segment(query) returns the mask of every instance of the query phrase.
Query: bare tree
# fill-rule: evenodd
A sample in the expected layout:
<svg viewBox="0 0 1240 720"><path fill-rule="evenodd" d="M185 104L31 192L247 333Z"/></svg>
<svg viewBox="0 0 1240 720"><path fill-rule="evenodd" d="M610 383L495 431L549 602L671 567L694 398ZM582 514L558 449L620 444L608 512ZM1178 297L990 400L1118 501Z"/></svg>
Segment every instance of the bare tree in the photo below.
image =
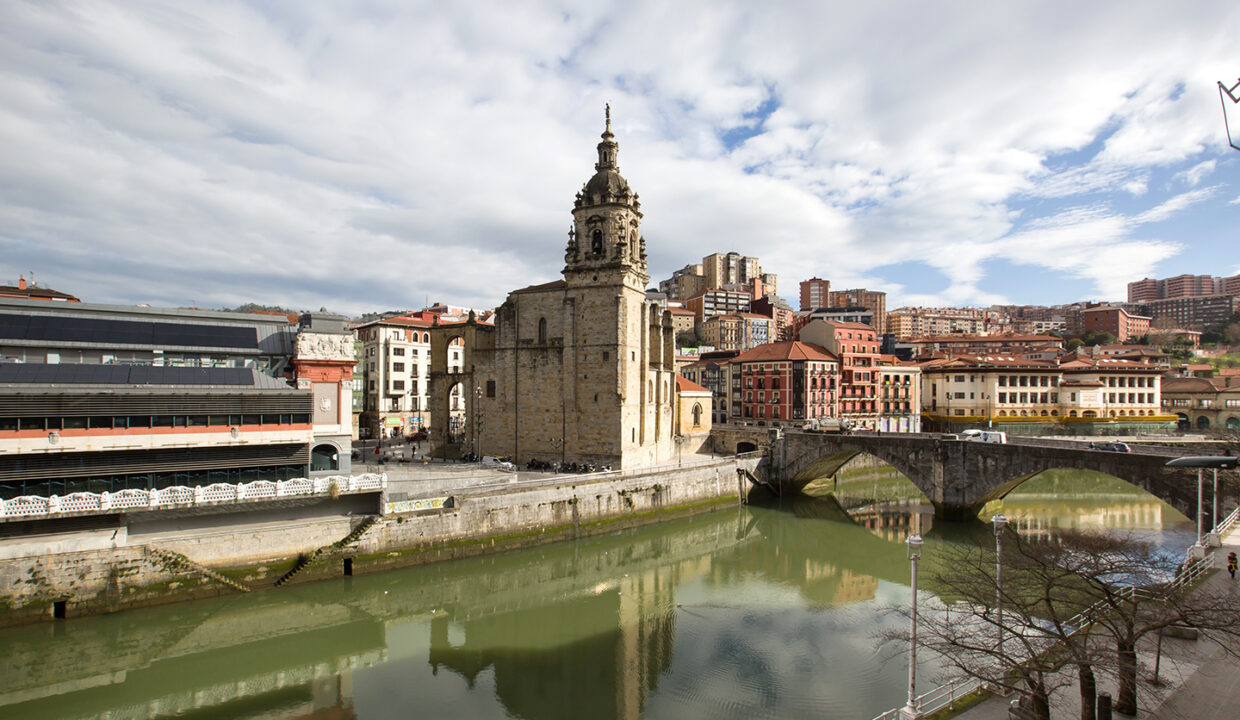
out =
<svg viewBox="0 0 1240 720"><path fill-rule="evenodd" d="M1097 676L1115 674L1117 685L1115 711L1135 715L1142 681L1137 654L1137 641L1175 625L1195 628L1216 638L1240 638L1240 611L1226 594L1172 583L1179 562L1132 538L1068 532L1048 541L1032 541L1010 531L1004 537L1003 583L996 583L996 560L992 547L957 545L935 561L927 583L948 605L943 613L919 614L925 645L963 674L1022 694L1033 717L1048 719L1050 694L1069 683L1068 673L1060 672L1066 665L1075 670L1080 690L1080 718L1095 720Z"/></svg>

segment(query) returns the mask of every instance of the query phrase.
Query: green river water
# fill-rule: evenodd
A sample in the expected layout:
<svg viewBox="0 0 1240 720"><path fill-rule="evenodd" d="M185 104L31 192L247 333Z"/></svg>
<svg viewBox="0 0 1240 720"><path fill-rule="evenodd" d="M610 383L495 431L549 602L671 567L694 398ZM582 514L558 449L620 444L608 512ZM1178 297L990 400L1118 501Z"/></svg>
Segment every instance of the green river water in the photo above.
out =
<svg viewBox="0 0 1240 720"><path fill-rule="evenodd" d="M810 495L776 505L750 505L618 533L467 560L228 597L0 631L0 718L240 718L333 720L407 718L835 718L867 720L904 702L907 677L905 647L876 647L877 634L905 622L893 609L909 602L909 569L903 541L914 522L926 538L924 556L968 533L968 527L936 525L908 482L890 472L871 471L808 488ZM1000 508L1023 533L1052 533L1063 527L1103 527L1137 531L1177 554L1194 540L1185 517L1130 486L1087 473L1044 473ZM919 663L919 687L928 689L935 678L935 662Z"/></svg>

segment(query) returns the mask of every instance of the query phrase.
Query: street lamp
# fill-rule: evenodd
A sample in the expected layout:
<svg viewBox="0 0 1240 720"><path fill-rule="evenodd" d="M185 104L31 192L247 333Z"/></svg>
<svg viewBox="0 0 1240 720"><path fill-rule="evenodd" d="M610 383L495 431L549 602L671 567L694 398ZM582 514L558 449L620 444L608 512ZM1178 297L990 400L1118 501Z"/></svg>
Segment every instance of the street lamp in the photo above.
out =
<svg viewBox="0 0 1240 720"><path fill-rule="evenodd" d="M1204 557L1204 546L1202 540L1203 496L1204 495L1202 469L1206 467L1213 468L1215 473L1215 482L1217 482L1217 469L1235 468L1240 460L1235 456L1187 456L1168 461L1164 466L1171 467L1195 467L1198 471L1197 542L1189 551L1190 559L1199 559ZM1217 504L1217 483L1215 488L1216 495L1215 502ZM1217 517L1215 517L1215 526L1217 526Z"/></svg>
<svg viewBox="0 0 1240 720"><path fill-rule="evenodd" d="M923 544L921 536L917 534L911 534L907 539L907 553L911 566L911 597L912 605L909 652L909 680L907 705L899 711L900 720L915 720L922 716L916 707L916 660L917 638L917 594L918 564Z"/></svg>
<svg viewBox="0 0 1240 720"><path fill-rule="evenodd" d="M998 634L997 657L1002 663L1003 643L1003 630L1002 587L1002 537L1004 528L1008 521L1002 514L998 513L992 517L996 544L996 598Z"/></svg>

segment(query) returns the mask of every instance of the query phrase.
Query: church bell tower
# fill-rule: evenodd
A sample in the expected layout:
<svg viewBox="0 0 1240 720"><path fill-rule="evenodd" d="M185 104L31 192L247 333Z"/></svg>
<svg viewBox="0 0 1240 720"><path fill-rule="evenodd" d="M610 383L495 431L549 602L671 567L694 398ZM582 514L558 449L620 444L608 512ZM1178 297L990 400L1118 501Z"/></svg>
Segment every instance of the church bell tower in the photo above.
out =
<svg viewBox="0 0 1240 720"><path fill-rule="evenodd" d="M598 155L594 174L577 194L572 212L574 218L565 255L564 277L570 287L586 285L622 285L644 292L649 280L644 239L641 234L640 223L642 216L638 196L619 173L617 164L618 146L610 129L610 109L608 105L605 112L605 128L597 147Z"/></svg>

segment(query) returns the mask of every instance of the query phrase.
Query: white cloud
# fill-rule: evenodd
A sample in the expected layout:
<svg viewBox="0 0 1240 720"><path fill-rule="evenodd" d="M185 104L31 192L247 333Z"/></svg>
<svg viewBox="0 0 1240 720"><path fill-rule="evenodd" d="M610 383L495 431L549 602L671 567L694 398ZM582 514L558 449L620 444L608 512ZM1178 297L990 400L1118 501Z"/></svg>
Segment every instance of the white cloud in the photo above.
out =
<svg viewBox="0 0 1240 720"><path fill-rule="evenodd" d="M603 102L611 102L624 173L642 197L654 279L716 250L757 254L788 296L810 274L881 286L876 267L918 261L943 272L949 287L906 281L891 293L961 303L990 301L984 263L999 257L1114 287L1123 272L1147 272L1185 246L1137 236L1151 222L1173 223L1208 207L1206 192L1234 192L1228 183L1171 197L1161 195L1169 178L1195 188L1221 161L1214 86L1198 79L1226 75L1240 14L1230 3L1207 3L1208 27L1160 2L1073 6L1071 19L1040 2L977 6L664 3L645 1L590 8L550 1L524 3L373 3L360 8L334 4L8 3L0 18L0 279L34 267L51 286L97 301L226 304L250 300L351 311L419 305L427 298L490 307L509 289L554 278L560 268L573 195L590 173ZM1154 208L1129 214L1105 209L1139 198ZM1104 269L1093 251L1117 259ZM1072 213L1064 204L1104 209ZM729 143L740 128L755 135Z"/></svg>
<svg viewBox="0 0 1240 720"><path fill-rule="evenodd" d="M1215 159L1201 162L1188 169L1175 174L1172 179L1185 183L1190 186L1195 186L1199 184L1203 178L1213 172L1217 163Z"/></svg>

